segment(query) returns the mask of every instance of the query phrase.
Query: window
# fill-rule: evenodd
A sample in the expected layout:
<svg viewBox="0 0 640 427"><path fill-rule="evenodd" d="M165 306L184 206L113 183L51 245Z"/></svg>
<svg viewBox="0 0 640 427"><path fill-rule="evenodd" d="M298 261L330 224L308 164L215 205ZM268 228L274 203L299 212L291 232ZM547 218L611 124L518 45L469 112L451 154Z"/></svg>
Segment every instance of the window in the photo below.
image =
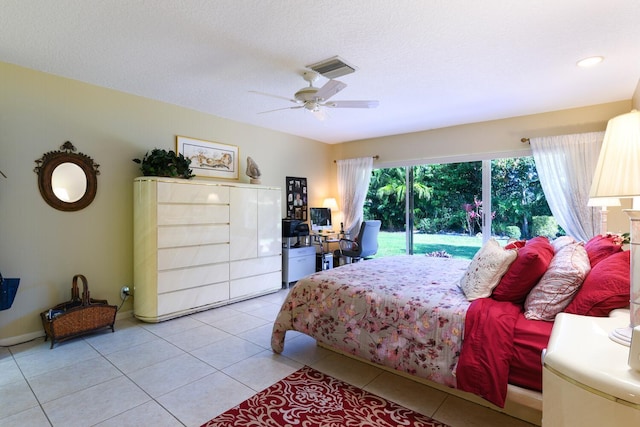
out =
<svg viewBox="0 0 640 427"><path fill-rule="evenodd" d="M493 236L505 242L511 238L529 238L534 231L532 223L534 217L550 218L551 214L540 186L533 158L525 157L466 162L421 165L374 170L365 207L365 219L380 219L382 223L378 256L406 253L427 253L444 251L452 256L471 258L489 237Z"/></svg>

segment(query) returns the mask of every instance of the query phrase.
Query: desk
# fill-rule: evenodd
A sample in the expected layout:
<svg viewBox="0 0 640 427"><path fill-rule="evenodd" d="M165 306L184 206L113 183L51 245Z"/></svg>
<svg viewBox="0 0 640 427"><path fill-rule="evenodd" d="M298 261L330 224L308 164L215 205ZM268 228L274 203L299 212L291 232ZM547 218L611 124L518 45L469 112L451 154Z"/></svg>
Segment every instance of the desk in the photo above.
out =
<svg viewBox="0 0 640 427"><path fill-rule="evenodd" d="M625 326L629 321L629 310L615 310L610 317L591 317L560 313L556 318L552 333L544 359L543 380L543 426L585 427L592 426L640 426L640 371L635 371L628 366L629 347L618 344L611 340L608 335L613 328Z"/></svg>
<svg viewBox="0 0 640 427"><path fill-rule="evenodd" d="M311 233L313 244L318 246L320 250L317 256L316 267L316 271L319 271L333 268L333 254L330 248L330 244L339 242L342 233L334 231L328 231L325 230L321 231L315 231Z"/></svg>
<svg viewBox="0 0 640 427"><path fill-rule="evenodd" d="M315 231L311 233L311 235L315 245L316 244L319 245L321 249L321 253L330 252L330 243L336 243L340 240L342 233L334 231Z"/></svg>

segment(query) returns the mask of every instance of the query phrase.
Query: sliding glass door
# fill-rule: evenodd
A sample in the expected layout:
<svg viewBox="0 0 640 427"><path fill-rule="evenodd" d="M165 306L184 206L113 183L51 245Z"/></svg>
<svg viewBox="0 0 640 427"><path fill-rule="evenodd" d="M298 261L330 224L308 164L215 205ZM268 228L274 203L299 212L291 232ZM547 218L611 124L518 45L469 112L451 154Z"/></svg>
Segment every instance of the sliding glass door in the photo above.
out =
<svg viewBox="0 0 640 427"><path fill-rule="evenodd" d="M365 219L380 219L382 223L379 256L407 253L470 258L491 236L505 242L511 238L525 238L531 235L530 219L537 215L551 215L538 180L532 157L519 158L436 164L431 164L374 170L365 207Z"/></svg>

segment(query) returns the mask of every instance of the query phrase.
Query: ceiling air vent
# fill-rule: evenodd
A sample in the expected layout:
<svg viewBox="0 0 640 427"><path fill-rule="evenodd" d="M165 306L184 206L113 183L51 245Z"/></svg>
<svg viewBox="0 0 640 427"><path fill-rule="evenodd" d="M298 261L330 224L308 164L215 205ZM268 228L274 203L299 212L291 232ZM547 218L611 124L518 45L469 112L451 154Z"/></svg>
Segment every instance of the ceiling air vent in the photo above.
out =
<svg viewBox="0 0 640 427"><path fill-rule="evenodd" d="M331 79L343 76L352 73L358 69L356 67L347 63L338 56L334 56L334 57L312 64L305 66L308 68L322 75L327 78Z"/></svg>

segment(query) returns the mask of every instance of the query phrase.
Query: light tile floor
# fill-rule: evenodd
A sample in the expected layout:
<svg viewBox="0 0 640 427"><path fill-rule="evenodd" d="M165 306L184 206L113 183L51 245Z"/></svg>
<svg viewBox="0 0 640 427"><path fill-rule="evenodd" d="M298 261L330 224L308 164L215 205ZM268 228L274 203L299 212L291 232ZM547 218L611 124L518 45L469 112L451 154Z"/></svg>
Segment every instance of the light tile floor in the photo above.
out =
<svg viewBox="0 0 640 427"><path fill-rule="evenodd" d="M52 351L43 339L0 349L0 426L198 426L300 368L305 364L453 426L531 426L529 424L481 406L473 404L418 383L316 346L315 340L296 332L288 332L283 355L274 354L270 348L271 325L288 291L284 291L156 324L143 323L131 318L117 321L115 334L107 331L57 344Z"/></svg>

